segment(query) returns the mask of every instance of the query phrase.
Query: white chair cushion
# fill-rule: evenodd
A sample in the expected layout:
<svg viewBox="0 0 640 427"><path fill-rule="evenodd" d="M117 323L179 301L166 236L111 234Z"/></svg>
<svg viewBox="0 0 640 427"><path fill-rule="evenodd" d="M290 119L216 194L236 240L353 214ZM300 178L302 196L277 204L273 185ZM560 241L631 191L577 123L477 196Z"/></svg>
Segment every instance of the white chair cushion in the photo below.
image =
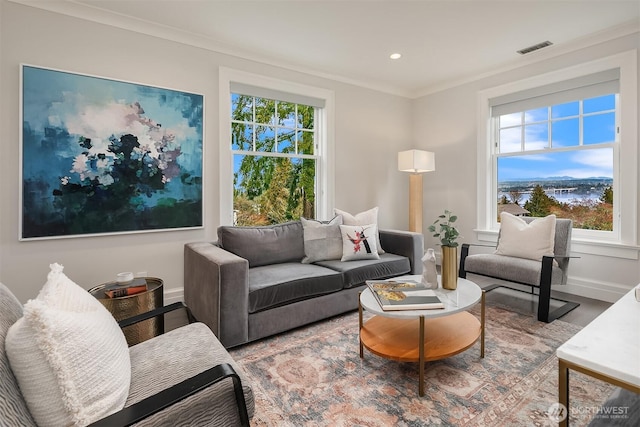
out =
<svg viewBox="0 0 640 427"><path fill-rule="evenodd" d="M554 251L556 216L552 215L536 219L529 223L518 217L503 211L500 216L501 220L500 236L495 254L536 260L541 261L543 256L554 256Z"/></svg>
<svg viewBox="0 0 640 427"><path fill-rule="evenodd" d="M63 268L60 264L52 264L48 279L36 299L30 300L24 305L24 316L11 326L6 336L6 350L10 365L33 417L39 426L84 426L123 408L128 395L131 376L131 365L126 340L116 321L103 305L88 292L73 282L62 272Z"/></svg>

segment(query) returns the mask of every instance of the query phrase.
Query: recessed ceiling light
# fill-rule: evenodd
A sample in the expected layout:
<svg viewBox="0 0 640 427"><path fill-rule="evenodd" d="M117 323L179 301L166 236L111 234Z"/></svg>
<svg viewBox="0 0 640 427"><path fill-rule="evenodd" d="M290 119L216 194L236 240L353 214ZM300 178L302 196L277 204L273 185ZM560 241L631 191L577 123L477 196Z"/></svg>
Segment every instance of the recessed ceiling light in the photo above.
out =
<svg viewBox="0 0 640 427"><path fill-rule="evenodd" d="M389 57L391 58L389 59L397 60L395 59L400 59L402 55L399 53L392 53Z"/></svg>

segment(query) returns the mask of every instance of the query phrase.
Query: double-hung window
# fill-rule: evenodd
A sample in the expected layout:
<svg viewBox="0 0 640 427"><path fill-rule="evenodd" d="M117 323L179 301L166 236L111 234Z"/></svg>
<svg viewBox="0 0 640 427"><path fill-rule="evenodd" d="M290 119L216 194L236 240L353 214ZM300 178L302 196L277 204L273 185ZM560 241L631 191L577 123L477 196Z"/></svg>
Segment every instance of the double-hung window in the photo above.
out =
<svg viewBox="0 0 640 427"><path fill-rule="evenodd" d="M479 92L478 181L478 239L494 241L499 224L499 213L504 211L533 216L554 214L558 217L572 219L574 223L573 236L584 245L613 244L621 247L635 245L637 232L637 149L637 93L635 52L627 52L582 65Z"/></svg>
<svg viewBox="0 0 640 427"><path fill-rule="evenodd" d="M329 119L332 115L333 103L333 92L229 69L220 68L220 116L221 223L248 226L280 223L304 217L308 218L325 217L332 197L332 166L329 160L332 149L332 126Z"/></svg>
<svg viewBox="0 0 640 427"><path fill-rule="evenodd" d="M496 193L497 212L517 205L516 211L533 216L544 216L549 214L572 219L574 228L612 232L617 226L617 216L614 217L616 179L618 175L614 162L618 152L619 138L619 69L613 69L496 98L490 99L494 165L497 186Z"/></svg>
<svg viewBox="0 0 640 427"><path fill-rule="evenodd" d="M318 110L315 106L243 94L252 91L241 88L235 93L232 87L231 100L231 149L233 154L234 204L234 223L238 225L263 225L283 222L303 217L315 219L316 168L318 160L315 123Z"/></svg>

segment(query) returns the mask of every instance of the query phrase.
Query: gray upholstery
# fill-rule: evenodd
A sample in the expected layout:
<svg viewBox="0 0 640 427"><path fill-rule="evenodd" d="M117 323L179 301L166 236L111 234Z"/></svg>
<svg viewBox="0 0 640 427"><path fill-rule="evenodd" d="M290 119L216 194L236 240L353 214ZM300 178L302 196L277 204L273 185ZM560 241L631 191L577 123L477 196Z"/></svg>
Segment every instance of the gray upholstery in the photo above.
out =
<svg viewBox="0 0 640 427"><path fill-rule="evenodd" d="M640 423L640 394L634 392L623 388L617 387L600 407L590 423L589 422L588 427L637 427Z"/></svg>
<svg viewBox="0 0 640 427"><path fill-rule="evenodd" d="M5 340L8 329L12 325L22 316L22 305L8 289L8 288L0 282L0 425L5 426L14 426L35 427L36 425L32 418L20 391L18 384L11 370L5 350Z"/></svg>
<svg viewBox="0 0 640 427"><path fill-rule="evenodd" d="M385 230L379 230L380 242L386 252L406 257L410 263L410 274L415 275L423 273L423 265L421 259L424 254L424 237L422 233L394 230ZM419 254L418 258L415 254Z"/></svg>
<svg viewBox="0 0 640 427"><path fill-rule="evenodd" d="M242 371L229 355L207 326L201 323L193 323L141 343L129 349L132 373L129 395L125 406L130 406L150 396L219 364L228 363L232 366L241 378L249 417L253 416L255 404L252 390ZM139 426L184 426L188 425L231 426L240 424L232 380L228 378L173 405L134 425ZM0 426L36 427L27 407L11 369L5 351L5 339L7 330L22 316L22 306L10 291L0 283Z"/></svg>
<svg viewBox="0 0 640 427"><path fill-rule="evenodd" d="M380 255L380 260L358 260L347 262L342 262L338 260L322 261L315 263L318 265L323 266L342 273L344 285L345 288L350 288L361 285L367 280L371 280L384 279L409 273L411 270L409 258L391 253L385 253Z"/></svg>
<svg viewBox="0 0 640 427"><path fill-rule="evenodd" d="M540 261L510 256L484 253L470 255L470 248L475 245L462 244L459 274L460 278L466 278L467 273L471 273L495 278L539 288L538 321L550 322L576 308L580 304L560 299L564 304L550 312L551 285L563 285L567 283L572 227L572 221L568 219L556 219L554 239L554 251L553 256L544 255ZM494 284L484 287L486 292L501 287L510 287L503 284ZM537 218L531 217L521 217L525 222L530 223ZM498 237L498 244L500 243L501 233Z"/></svg>
<svg viewBox="0 0 640 427"><path fill-rule="evenodd" d="M236 251L238 246L232 242L235 232L234 227L220 227L219 235L225 239L224 243L197 242L184 244L184 289L185 301L197 319L209 326L225 347L232 347L300 326L357 308L357 292L350 292L362 287L365 280L387 278L405 274L420 274L423 251L423 234L391 230L379 230L386 253L378 260L354 261L324 261L311 264L301 264L302 256L294 262L283 262L292 255L283 256L272 264L253 266L248 260L226 249L233 247ZM268 250L275 252L282 251L287 253L294 235L295 225L287 222L287 232L283 232L281 225L273 226L286 237L278 242L274 234L266 231L268 227L247 228L242 227L240 240L244 246L265 247L259 239L263 237L268 241ZM303 232L300 228L300 241L304 247Z"/></svg>
<svg viewBox="0 0 640 427"><path fill-rule="evenodd" d="M299 220L271 226L245 227L224 226L218 227L218 240L221 247L247 260L250 267L295 261L300 261L305 256L304 247L303 227Z"/></svg>
<svg viewBox="0 0 640 427"><path fill-rule="evenodd" d="M129 406L218 364L229 362L241 378L249 417L253 416L255 404L252 390L242 371L214 336L209 328L201 323L193 323L141 343L130 348L132 371L130 394L125 406ZM177 426L184 425L211 426L228 426L241 425L231 379L228 378L134 425L137 426ZM185 358L185 350L189 352Z"/></svg>
<svg viewBox="0 0 640 427"><path fill-rule="evenodd" d="M464 264L466 272L500 278L506 280L523 283L533 286L539 286L541 267L540 262L520 258L489 254L474 254L466 257ZM554 256L557 257L553 266L551 285L562 285L566 284L569 259L564 257L569 257L572 231L572 221L568 219L556 219L556 225L554 241ZM525 222L529 223L537 218L534 217L521 217ZM498 242L500 238L499 233Z"/></svg>
<svg viewBox="0 0 640 427"><path fill-rule="evenodd" d="M339 291L343 288L341 275L335 271L317 265L296 263L282 263L257 267L249 269L249 313L253 313L304 299Z"/></svg>
<svg viewBox="0 0 640 427"><path fill-rule="evenodd" d="M539 261L493 254L476 254L467 256L465 264L465 270L471 273L494 277L499 276L500 279L527 284L533 286L539 286L541 273L541 265ZM552 285L558 285L562 284L566 276L560 268L554 265L552 268Z"/></svg>
<svg viewBox="0 0 640 427"><path fill-rule="evenodd" d="M248 339L252 341L268 336L280 333L291 329L293 325L303 325L329 318L333 316L347 312L358 306L359 293L364 289L366 285L357 288L345 289L341 291L293 303L249 315L248 328L249 332Z"/></svg>

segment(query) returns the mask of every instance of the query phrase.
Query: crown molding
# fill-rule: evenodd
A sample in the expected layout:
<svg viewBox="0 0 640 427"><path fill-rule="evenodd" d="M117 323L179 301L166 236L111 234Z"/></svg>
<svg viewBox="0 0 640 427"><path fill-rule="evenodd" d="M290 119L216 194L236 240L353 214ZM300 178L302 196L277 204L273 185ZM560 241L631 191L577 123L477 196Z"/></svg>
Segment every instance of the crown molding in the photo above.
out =
<svg viewBox="0 0 640 427"><path fill-rule="evenodd" d="M428 86L422 89L410 90L369 81L355 79L316 70L298 65L283 59L276 59L254 52L225 44L203 35L109 11L93 6L79 3L73 0L4 0L11 2L102 24L204 49L210 51L322 78L411 99L415 99L518 68L529 65L614 39L640 32L640 20L636 19L618 26L612 27L563 44L551 46L516 59L502 66L488 70L484 73L469 75Z"/></svg>
<svg viewBox="0 0 640 427"><path fill-rule="evenodd" d="M501 73L510 71L550 59L612 40L634 34L640 34L640 19L636 19L619 25L558 45L554 45L518 58L508 63L479 74L475 74L471 76L467 76L430 86L414 94L412 98L418 98L496 75Z"/></svg>

